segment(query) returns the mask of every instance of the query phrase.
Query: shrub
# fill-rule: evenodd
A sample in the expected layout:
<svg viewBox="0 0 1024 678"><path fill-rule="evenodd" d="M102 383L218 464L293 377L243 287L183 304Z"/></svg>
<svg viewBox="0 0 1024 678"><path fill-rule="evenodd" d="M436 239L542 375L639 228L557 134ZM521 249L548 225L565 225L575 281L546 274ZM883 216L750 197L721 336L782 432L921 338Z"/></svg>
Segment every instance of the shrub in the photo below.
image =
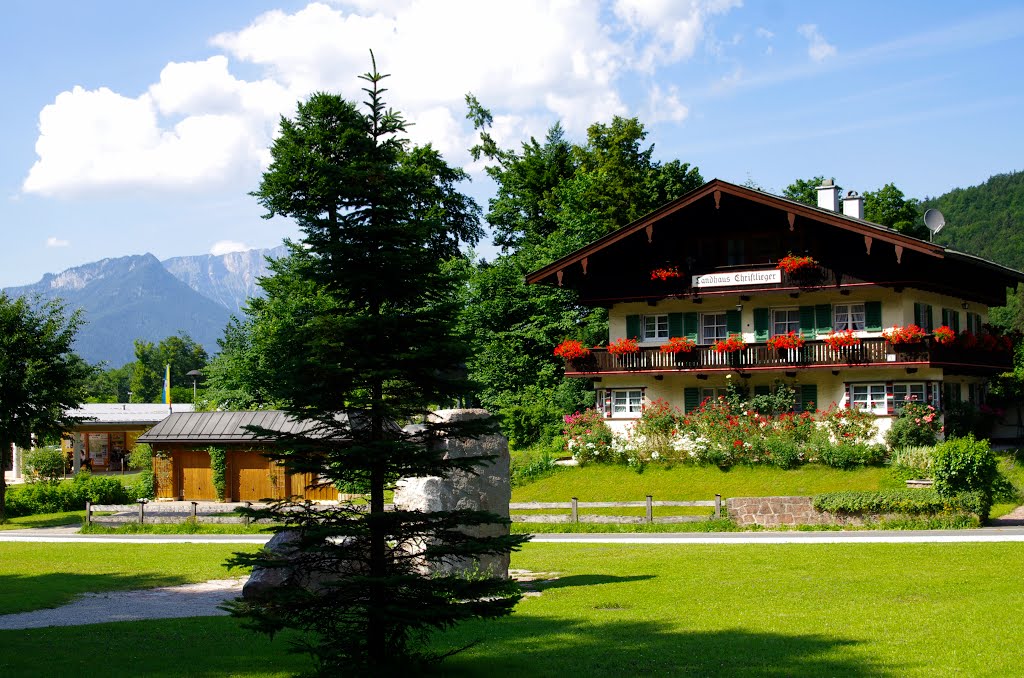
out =
<svg viewBox="0 0 1024 678"><path fill-rule="evenodd" d="M22 462L22 472L30 482L58 482L65 473L66 461L63 451L58 447L35 448L25 451Z"/></svg>
<svg viewBox="0 0 1024 678"><path fill-rule="evenodd" d="M990 448L987 440L977 440L971 435L964 437L951 439L937 445L934 452L933 469L936 491L946 498L966 493L977 493L980 511L978 513L982 520L987 519L993 498L994 485L998 476L998 462Z"/></svg>
<svg viewBox="0 0 1024 678"><path fill-rule="evenodd" d="M764 441L764 448L769 461L776 466L783 469L789 469L794 468L804 462L804 456L797 444L793 439L783 436L771 436Z"/></svg>
<svg viewBox="0 0 1024 678"><path fill-rule="evenodd" d="M814 497L813 505L816 510L837 514L887 514L932 515L942 513L978 513L979 506L978 497L969 493L952 497L944 496L935 490L921 489L903 489L883 491L849 491L826 493Z"/></svg>
<svg viewBox="0 0 1024 678"><path fill-rule="evenodd" d="M135 492L136 498L154 499L155 495L155 484L152 470L147 469L140 472L137 482L133 486Z"/></svg>
<svg viewBox="0 0 1024 678"><path fill-rule="evenodd" d="M613 438L612 432L604 421L602 414L595 409L564 416L565 428L566 447L581 465L591 462L613 463L619 460L613 456L612 444Z"/></svg>
<svg viewBox="0 0 1024 678"><path fill-rule="evenodd" d="M940 429L940 422L938 414L933 406L908 399L904 404L898 418L892 423L892 427L886 434L885 439L890 448L910 446L930 446L936 443Z"/></svg>
<svg viewBox="0 0 1024 678"><path fill-rule="evenodd" d="M576 383L580 380L566 380L556 388L546 388L530 385L520 390L502 394L493 404L500 419L502 431L513 449L525 449L537 443L549 443L563 431L563 414L592 406L594 393L581 390L582 386Z"/></svg>
<svg viewBox="0 0 1024 678"><path fill-rule="evenodd" d="M129 468L136 470L152 470L153 451L150 445L143 443L137 443L133 448L129 454L128 461Z"/></svg>
<svg viewBox="0 0 1024 678"><path fill-rule="evenodd" d="M223 500L225 496L227 480L226 475L226 449L215 447L209 447L208 451L211 460L212 480L218 499Z"/></svg>
<svg viewBox="0 0 1024 678"><path fill-rule="evenodd" d="M890 460L892 466L914 471L920 471L919 475L914 477L931 477L934 448L929 446L906 446L893 449Z"/></svg>
<svg viewBox="0 0 1024 678"><path fill-rule="evenodd" d="M876 433L875 417L872 413L856 408L843 408L833 405L821 415L822 424L829 433L831 440L836 443L843 442L856 444L868 442Z"/></svg>
<svg viewBox="0 0 1024 678"><path fill-rule="evenodd" d="M117 478L96 476L86 473L78 473L71 482L49 483L35 483L11 487L8 492L6 505L8 516L14 517L44 513L52 513L79 510L83 510L87 501L103 504L122 504L134 502L138 498L137 489L133 487L126 487Z"/></svg>
<svg viewBox="0 0 1024 678"><path fill-rule="evenodd" d="M561 468L554 463L562 448L553 445L540 445L522 454L518 454L511 459L510 466L510 482L512 487L518 487L535 481L552 474Z"/></svg>

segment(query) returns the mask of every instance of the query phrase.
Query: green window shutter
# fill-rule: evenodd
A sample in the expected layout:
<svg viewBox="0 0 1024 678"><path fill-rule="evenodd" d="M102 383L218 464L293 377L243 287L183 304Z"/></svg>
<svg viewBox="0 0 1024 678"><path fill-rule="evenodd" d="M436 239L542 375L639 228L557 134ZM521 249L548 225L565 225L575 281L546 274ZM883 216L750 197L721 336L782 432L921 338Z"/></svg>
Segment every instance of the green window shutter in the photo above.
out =
<svg viewBox="0 0 1024 678"><path fill-rule="evenodd" d="M699 316L697 312L687 312L682 314L683 318L683 334L688 338L694 341L697 341L699 332Z"/></svg>
<svg viewBox="0 0 1024 678"><path fill-rule="evenodd" d="M626 320L626 339L641 338L641 315L627 315Z"/></svg>
<svg viewBox="0 0 1024 678"><path fill-rule="evenodd" d="M802 336L806 339L813 339L816 333L815 328L815 306L799 306L800 329Z"/></svg>
<svg viewBox="0 0 1024 678"><path fill-rule="evenodd" d="M769 308L753 308L754 336L754 341L767 341L769 337L771 324Z"/></svg>
<svg viewBox="0 0 1024 678"><path fill-rule="evenodd" d="M870 302L865 302L865 330L874 332L881 331L882 327L882 315L881 302L874 301Z"/></svg>
<svg viewBox="0 0 1024 678"><path fill-rule="evenodd" d="M925 313L925 323L923 329L930 331L934 329L933 316L933 307L930 305L924 305Z"/></svg>
<svg viewBox="0 0 1024 678"><path fill-rule="evenodd" d="M770 395L771 391L770 386L766 385L754 385L754 396L766 395Z"/></svg>
<svg viewBox="0 0 1024 678"><path fill-rule="evenodd" d="M726 312L726 329L728 334L738 334L742 332L741 321L741 315L740 311L734 310L730 310Z"/></svg>
<svg viewBox="0 0 1024 678"><path fill-rule="evenodd" d="M683 313L670 313L668 316L668 321L669 337L683 337Z"/></svg>
<svg viewBox="0 0 1024 678"><path fill-rule="evenodd" d="M960 333L960 315L959 311L953 311L951 314L949 326L955 333Z"/></svg>
<svg viewBox="0 0 1024 678"><path fill-rule="evenodd" d="M684 390L684 409L686 413L690 413L698 408L700 404L700 389L696 387L686 387Z"/></svg>
<svg viewBox="0 0 1024 678"><path fill-rule="evenodd" d="M952 323L951 319L952 315L952 310L944 308L941 311L941 324L951 327Z"/></svg>
<svg viewBox="0 0 1024 678"><path fill-rule="evenodd" d="M815 384L800 384L800 407L801 411L812 411L812 407L817 409L819 402L818 404L817 385Z"/></svg>
<svg viewBox="0 0 1024 678"><path fill-rule="evenodd" d="M832 331L832 306L829 304L818 304L815 307L816 332L821 333L826 333Z"/></svg>
<svg viewBox="0 0 1024 678"><path fill-rule="evenodd" d="M913 320L913 324L923 325L922 316L922 304L917 302L914 303Z"/></svg>

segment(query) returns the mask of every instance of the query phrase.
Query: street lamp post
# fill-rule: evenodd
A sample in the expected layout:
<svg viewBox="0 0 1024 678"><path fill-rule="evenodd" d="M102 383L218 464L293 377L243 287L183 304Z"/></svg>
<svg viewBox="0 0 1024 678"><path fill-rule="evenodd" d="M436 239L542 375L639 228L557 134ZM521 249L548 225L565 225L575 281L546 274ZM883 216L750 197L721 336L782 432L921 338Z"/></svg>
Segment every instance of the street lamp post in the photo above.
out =
<svg viewBox="0 0 1024 678"><path fill-rule="evenodd" d="M195 408L197 401L197 379L202 376L201 371L197 370L191 370L185 374L193 378L193 404Z"/></svg>

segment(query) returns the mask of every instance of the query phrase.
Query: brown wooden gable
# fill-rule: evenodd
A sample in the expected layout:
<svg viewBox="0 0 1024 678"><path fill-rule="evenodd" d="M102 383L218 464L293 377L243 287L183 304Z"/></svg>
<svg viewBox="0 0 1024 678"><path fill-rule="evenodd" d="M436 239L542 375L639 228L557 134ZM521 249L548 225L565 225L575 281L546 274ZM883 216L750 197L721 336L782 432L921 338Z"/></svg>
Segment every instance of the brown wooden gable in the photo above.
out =
<svg viewBox="0 0 1024 678"><path fill-rule="evenodd" d="M562 286L577 290L583 303L602 304L694 294L689 287L690 276L733 269L774 269L777 260L788 252L811 255L822 264L829 285L875 284L896 287L919 287L992 305L1004 303L1005 288L1024 280L1022 273L904 235L882 226L716 179L638 220L525 277L527 282ZM650 280L650 271L664 267L678 268L681 277L670 281Z"/></svg>

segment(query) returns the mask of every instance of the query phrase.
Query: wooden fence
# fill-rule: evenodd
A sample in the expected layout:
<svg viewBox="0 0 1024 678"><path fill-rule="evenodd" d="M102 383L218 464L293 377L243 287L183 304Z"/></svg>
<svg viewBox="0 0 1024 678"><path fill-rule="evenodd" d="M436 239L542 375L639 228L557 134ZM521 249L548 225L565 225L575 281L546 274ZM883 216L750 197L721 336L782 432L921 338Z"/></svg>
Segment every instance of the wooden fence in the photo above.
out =
<svg viewBox="0 0 1024 678"><path fill-rule="evenodd" d="M697 515L655 516L654 509L664 507L714 507L713 519L721 518L721 494L716 494L714 500L680 501L654 501L652 495L647 495L645 501L622 502L580 502L575 496L568 502L540 502L510 503L510 511L557 509L570 509L570 514L512 514L512 522L533 523L665 523L697 522L711 518ZM598 514L580 515L580 509L597 509L599 508L645 508L645 516L611 515Z"/></svg>
<svg viewBox="0 0 1024 678"><path fill-rule="evenodd" d="M248 502L225 503L215 502L154 502L140 501L136 504L109 505L86 503L85 521L88 526L94 523L106 525L133 523L144 524L179 523L191 520L201 523L239 524L249 525L252 521L248 518L238 515L222 515L240 507L263 506ZM95 513L113 514L99 516Z"/></svg>

